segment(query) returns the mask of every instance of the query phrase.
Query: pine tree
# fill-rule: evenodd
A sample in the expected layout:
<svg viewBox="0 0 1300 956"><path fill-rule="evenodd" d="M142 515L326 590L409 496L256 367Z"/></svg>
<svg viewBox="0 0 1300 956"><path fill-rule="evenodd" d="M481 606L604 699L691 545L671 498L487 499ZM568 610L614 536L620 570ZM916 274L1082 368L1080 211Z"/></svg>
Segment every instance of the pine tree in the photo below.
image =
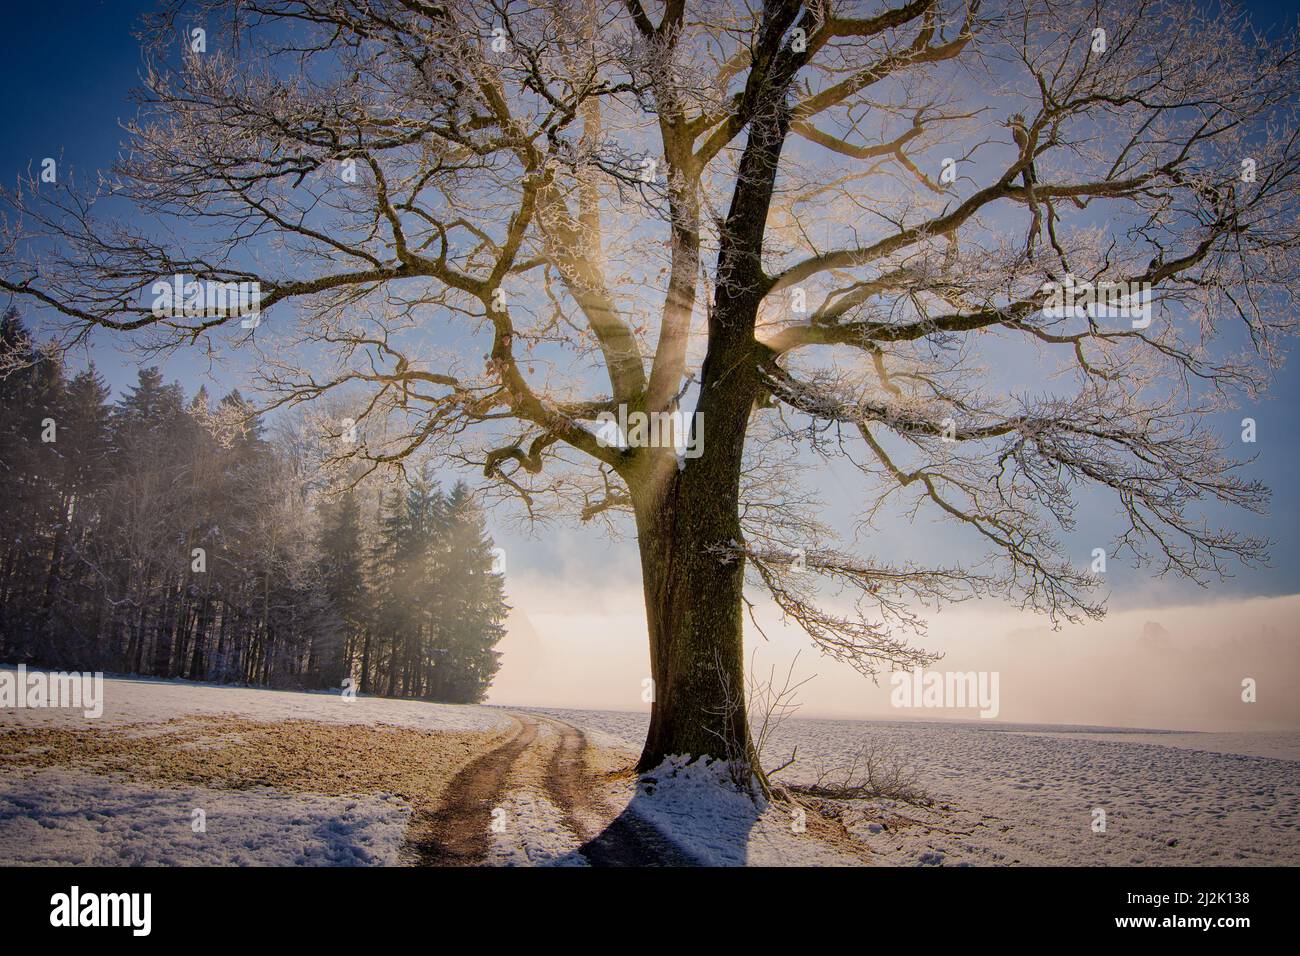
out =
<svg viewBox="0 0 1300 956"><path fill-rule="evenodd" d="M98 585L79 558L85 553L86 536L95 533L100 491L111 472L111 446L109 390L93 366L75 376L62 391L60 406L55 416L58 463L49 476L57 501L57 512L41 607L39 630L45 645L45 656L52 665L89 661L96 667L104 666L95 637L102 617L102 604L95 599Z"/></svg>
<svg viewBox="0 0 1300 956"><path fill-rule="evenodd" d="M65 382L60 364L36 347L20 317L12 308L0 318L0 372L0 406L5 410L0 428L0 510L6 531L4 560L0 567L0 632L7 657L44 663L48 619L46 595L50 560L61 529L66 523L59 513L58 478L64 471L58 439L58 420Z"/></svg>
<svg viewBox="0 0 1300 956"><path fill-rule="evenodd" d="M322 503L320 533L316 544L323 589L336 618L337 626L331 633L321 635L312 647L311 664L318 687L338 687L344 678L350 676L355 643L361 632L369 626L368 613L369 598L365 578L365 562L362 538L362 515L356 492L349 490L336 499Z"/></svg>
<svg viewBox="0 0 1300 956"><path fill-rule="evenodd" d="M439 665L436 697L440 700L461 703L475 703L483 700L500 665L500 654L493 649L505 634L504 621L509 608L505 602L503 574L494 573L494 545L487 533L485 517L464 484L457 483L445 500L447 523L445 559L440 570L442 597L436 655Z"/></svg>
<svg viewBox="0 0 1300 956"><path fill-rule="evenodd" d="M496 650L506 609L483 519L463 484L445 496L425 471L398 494L382 495L377 515L364 510L358 490L325 498L312 471L312 453L291 437L271 441L249 402L233 391L213 406L204 387L187 402L180 384L167 384L158 368L139 369L135 384L111 405L109 390L93 366L71 377L35 345L16 312L0 315L0 465L0 657L44 665L294 687L335 687L359 669L366 692L454 701L481 701L500 663Z"/></svg>

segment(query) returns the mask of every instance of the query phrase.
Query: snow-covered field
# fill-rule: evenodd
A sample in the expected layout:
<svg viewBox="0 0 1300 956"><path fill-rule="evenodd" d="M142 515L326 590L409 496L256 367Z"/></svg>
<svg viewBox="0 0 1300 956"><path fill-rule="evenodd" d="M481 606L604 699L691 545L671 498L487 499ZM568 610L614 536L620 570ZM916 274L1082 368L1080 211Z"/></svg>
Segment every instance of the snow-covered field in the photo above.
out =
<svg viewBox="0 0 1300 956"><path fill-rule="evenodd" d="M1123 732L1110 729L929 721L843 721L790 719L781 727L768 752L768 765L783 763L797 744L797 761L776 779L791 783L811 783L823 771L844 765L868 741L915 768L918 783L935 801L929 807L888 800L854 800L843 821L887 865L1197 865L1300 864L1300 732L1208 733ZM593 733L632 744L643 738L648 718L638 713L549 711ZM1105 812L1105 832L1094 830L1098 809Z"/></svg>
<svg viewBox="0 0 1300 956"><path fill-rule="evenodd" d="M345 698L340 692L297 692L116 676L105 680L103 716L86 722L86 726L108 727L204 715L232 714L267 721L302 719L340 723L386 724L420 730L487 731L501 729L509 724L509 717L495 708L436 704L415 701L362 697ZM55 708L0 709L0 724L67 724L74 714ZM0 671L14 671L11 666L0 666Z"/></svg>
<svg viewBox="0 0 1300 956"><path fill-rule="evenodd" d="M126 865L395 865L412 808L396 796L330 797L306 793L283 793L270 788L250 790L221 790L199 787L164 788L143 786L113 775L100 775L79 770L47 769L30 774L0 774L0 861L6 864ZM195 830L195 809L204 812L203 831Z"/></svg>
<svg viewBox="0 0 1300 956"><path fill-rule="evenodd" d="M460 797L463 832L482 839L474 859L502 866L644 860L658 830L675 847L668 857L707 864L1106 865L1300 864L1300 733L1178 733L982 722L788 720L769 745L767 765L782 763L797 747L797 760L776 779L806 785L848 763L865 743L888 765L911 767L924 800L861 799L833 805L855 841L813 811L805 822L786 804L764 805L716 786L717 766L662 767L650 784L625 772L647 728L645 714L458 706L133 679L106 679L104 717L88 720L78 709L0 709L0 863L392 865L421 859L421 833L438 832L438 814ZM610 832L614 838L593 853L585 841Z"/></svg>
<svg viewBox="0 0 1300 956"><path fill-rule="evenodd" d="M103 681L104 715L89 720L76 708L0 708L0 864L154 865L380 865L397 863L414 805L401 794L361 786L376 777L365 768L367 758L394 763L392 755L425 763L430 787L440 783L473 755L465 741L491 738L514 723L499 709L360 697L349 701L337 693L303 693L132 678L108 678ZM57 733L54 743L76 756L49 766L28 734ZM443 735L455 736L464 753L419 748L420 742L441 740ZM321 741L346 747L314 763ZM394 772L392 789L412 789ZM311 728L336 726L336 732L309 734ZM265 785L247 786L249 777L265 776ZM370 736L357 735L355 726L375 728ZM391 752L375 748L376 742L393 744ZM334 772L330 779L320 779L321 768Z"/></svg>

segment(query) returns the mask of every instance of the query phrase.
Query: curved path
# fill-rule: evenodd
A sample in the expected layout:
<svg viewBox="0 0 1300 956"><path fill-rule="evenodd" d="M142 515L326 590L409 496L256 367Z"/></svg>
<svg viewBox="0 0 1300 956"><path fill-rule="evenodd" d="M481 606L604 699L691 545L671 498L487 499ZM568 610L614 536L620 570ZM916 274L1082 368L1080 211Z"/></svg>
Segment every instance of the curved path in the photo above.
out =
<svg viewBox="0 0 1300 956"><path fill-rule="evenodd" d="M535 720L519 715L512 715L519 725L512 737L496 748L478 757L458 773L447 786L445 802L438 810L417 815L411 825L415 837L409 841L417 863L426 866L468 866L482 863L488 851L492 811L504 798L506 781L512 766L537 737L538 725Z"/></svg>
<svg viewBox="0 0 1300 956"><path fill-rule="evenodd" d="M559 737L545 769L546 796L562 814L564 824L582 844L577 851L593 866L686 866L697 865L629 806L620 813L599 799L597 782L592 776L587 763L588 742L580 729L555 718L511 713L518 727L502 744L472 760L447 786L443 803L437 810L418 813L412 820L408 851L419 866L471 866L485 863L490 847L492 810L509 799L511 770L539 740L539 721L549 724Z"/></svg>
<svg viewBox="0 0 1300 956"><path fill-rule="evenodd" d="M552 758L547 775L547 788L551 799L565 814L565 820L572 832L587 840L578 850L592 866L690 866L697 865L655 827L643 819L629 806L602 827L594 827L588 822L594 818L607 820L609 811L592 799L595 786L586 766L585 755L588 745L585 737L579 729L561 721L550 719L561 735L561 741Z"/></svg>

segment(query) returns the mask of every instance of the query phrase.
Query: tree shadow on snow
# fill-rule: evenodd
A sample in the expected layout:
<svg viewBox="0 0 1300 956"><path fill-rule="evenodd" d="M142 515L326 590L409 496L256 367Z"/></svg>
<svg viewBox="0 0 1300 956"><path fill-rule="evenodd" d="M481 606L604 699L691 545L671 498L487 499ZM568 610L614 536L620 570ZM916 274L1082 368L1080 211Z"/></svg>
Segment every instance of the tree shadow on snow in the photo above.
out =
<svg viewBox="0 0 1300 956"><path fill-rule="evenodd" d="M577 852L592 866L745 866L748 858L750 834L762 814L762 807L745 794L721 785L714 777L689 772L681 777L670 774L651 774L639 779L634 797L623 810L603 831L582 845Z"/></svg>

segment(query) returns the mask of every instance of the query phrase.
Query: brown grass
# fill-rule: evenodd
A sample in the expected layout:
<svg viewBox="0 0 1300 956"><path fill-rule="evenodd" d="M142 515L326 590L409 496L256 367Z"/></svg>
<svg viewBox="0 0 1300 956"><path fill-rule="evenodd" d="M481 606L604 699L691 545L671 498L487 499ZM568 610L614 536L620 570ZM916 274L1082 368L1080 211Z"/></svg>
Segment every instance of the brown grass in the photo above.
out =
<svg viewBox="0 0 1300 956"><path fill-rule="evenodd" d="M133 780L161 786L195 786L231 790L267 787L282 791L338 796L385 792L399 795L417 807L437 805L449 780L476 756L497 743L502 733L427 731L391 726L343 725L302 720L269 723L222 716L202 716L100 730L49 728L0 731L0 772L70 766L95 773L123 775Z"/></svg>

